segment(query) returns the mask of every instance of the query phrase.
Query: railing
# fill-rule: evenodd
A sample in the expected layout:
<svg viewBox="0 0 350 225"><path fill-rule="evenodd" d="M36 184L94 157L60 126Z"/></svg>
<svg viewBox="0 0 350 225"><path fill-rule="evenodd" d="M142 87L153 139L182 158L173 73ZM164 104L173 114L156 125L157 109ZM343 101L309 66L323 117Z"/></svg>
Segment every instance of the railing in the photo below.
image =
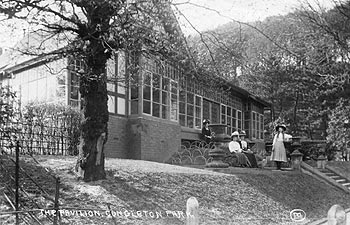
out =
<svg viewBox="0 0 350 225"><path fill-rule="evenodd" d="M44 224L51 223L55 225L59 224L59 200L60 178L47 168L42 167L36 159L31 156L27 157L35 162L34 168L28 169L29 168L23 169L21 166L22 163L27 163L20 159L20 141L17 141L15 145L14 155L7 154L4 150L0 156L0 166L1 176L0 178L4 184L3 194L8 203L12 208L13 211L7 212L1 212L2 219L8 218L9 220L14 214L15 218L15 224ZM42 216L41 210L49 207L56 212L54 216L45 214ZM36 173L41 180L36 179L35 175ZM49 185L43 185L46 183L52 183ZM47 186L55 188L47 189ZM42 176L44 172L46 176ZM30 171L32 169L35 171Z"/></svg>
<svg viewBox="0 0 350 225"><path fill-rule="evenodd" d="M0 135L0 146L1 150L9 154L14 154L13 150L15 145L15 141L18 140L21 146L20 153L34 155L38 154L45 155L77 155L78 153L77 147L78 143L75 143L77 138L72 136L74 136L71 129L64 126L55 126L45 125L44 123L38 124L31 123L19 121L7 121L6 124L2 125Z"/></svg>
<svg viewBox="0 0 350 225"><path fill-rule="evenodd" d="M209 153L210 149L216 147L212 144L206 144L206 142L202 141L193 141L195 142L184 141L181 145L179 150L172 155L172 156L167 162L171 164L182 165L204 165L210 162L212 159L209 155Z"/></svg>

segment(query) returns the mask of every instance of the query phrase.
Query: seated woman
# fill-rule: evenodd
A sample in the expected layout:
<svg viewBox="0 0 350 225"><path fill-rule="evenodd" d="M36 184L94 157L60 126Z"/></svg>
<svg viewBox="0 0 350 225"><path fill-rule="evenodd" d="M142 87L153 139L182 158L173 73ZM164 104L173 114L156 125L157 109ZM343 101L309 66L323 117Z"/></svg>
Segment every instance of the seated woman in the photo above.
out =
<svg viewBox="0 0 350 225"><path fill-rule="evenodd" d="M202 137L204 141L205 141L207 145L208 144L212 141L212 133L210 128L209 127L210 121L206 119L203 122L202 133Z"/></svg>
<svg viewBox="0 0 350 225"><path fill-rule="evenodd" d="M248 147L248 145L246 141L245 140L246 133L245 131L241 131L239 135L242 149L242 151L247 157L249 161L252 168L258 168L257 162L256 158L254 154Z"/></svg>
<svg viewBox="0 0 350 225"><path fill-rule="evenodd" d="M238 166L245 167L249 167L251 166L247 157L242 151L242 149L239 142L238 143L239 138L239 134L236 130L235 132L233 132L231 136L232 140L229 144L229 150L231 153L232 154L236 155L237 159L237 162ZM232 163L229 164L232 165Z"/></svg>

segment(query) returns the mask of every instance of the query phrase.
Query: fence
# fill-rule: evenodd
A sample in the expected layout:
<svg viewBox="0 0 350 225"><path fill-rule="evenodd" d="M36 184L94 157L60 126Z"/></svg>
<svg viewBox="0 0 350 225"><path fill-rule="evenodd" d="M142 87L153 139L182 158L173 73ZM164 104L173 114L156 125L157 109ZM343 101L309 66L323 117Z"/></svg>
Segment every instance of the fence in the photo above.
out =
<svg viewBox="0 0 350 225"><path fill-rule="evenodd" d="M56 225L58 224L58 217L60 178L47 169L38 165L35 172L40 174L45 180L40 181L34 178L30 173L27 167L25 171L20 165L20 143L18 140L14 146L15 152L15 158L13 155L9 155L4 152L0 155L0 168L1 174L0 178L4 186L2 194L14 211L10 212L0 213L1 220L6 224L6 220L12 224L43 224L52 223ZM55 216L45 214L43 218L38 215L39 208L44 208L50 204L56 212ZM51 190L45 189L41 182L50 183ZM10 216L14 214L15 216L14 222L12 217ZM33 157L32 159L38 164L39 164ZM45 176L41 175L46 172ZM36 171L39 169L43 171ZM37 208L34 211L33 208Z"/></svg>
<svg viewBox="0 0 350 225"><path fill-rule="evenodd" d="M78 131L73 128L67 120L70 118L65 118L52 123L45 121L27 121L24 119L13 121L9 120L0 127L0 146L1 150L9 154L13 154L14 144L18 141L21 147L20 152L22 154L28 154L33 155L37 154L48 155L78 155L78 147L79 135Z"/></svg>

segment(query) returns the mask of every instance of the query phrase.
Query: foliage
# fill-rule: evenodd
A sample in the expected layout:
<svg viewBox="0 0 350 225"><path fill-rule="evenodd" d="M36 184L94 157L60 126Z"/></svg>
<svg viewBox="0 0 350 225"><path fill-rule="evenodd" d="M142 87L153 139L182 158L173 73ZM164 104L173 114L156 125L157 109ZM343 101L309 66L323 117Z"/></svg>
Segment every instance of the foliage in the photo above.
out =
<svg viewBox="0 0 350 225"><path fill-rule="evenodd" d="M58 146L61 141L62 148L62 152L65 151L65 154L74 155L78 155L78 149L80 133L80 122L82 117L80 111L75 108L61 104L32 102L24 106L22 114L23 118L23 124L26 128L21 128L26 130L25 134L30 137L36 134L41 134L36 138L44 138L48 141L50 141L54 144L58 144ZM55 150L51 153L57 153L61 146L51 147Z"/></svg>
<svg viewBox="0 0 350 225"><path fill-rule="evenodd" d="M342 99L344 98L340 99L335 108L333 109L329 119L328 128L327 130L328 134L327 141L334 147L339 150L345 151L348 146L350 145L348 145L350 138L350 100L348 99Z"/></svg>
<svg viewBox="0 0 350 225"><path fill-rule="evenodd" d="M276 123L281 122L288 124L289 131L294 135L302 136L312 139L325 139L327 135L327 128L330 114L340 98L349 99L350 93L349 76L350 72L349 55L349 39L350 1L338 2L331 10L317 9L306 1L303 7L287 15L270 17L261 22L256 22L248 24L236 23L230 23L214 30L206 32L194 38L192 48L196 59L213 71L216 69L218 74L226 75L237 84L272 104L271 110L265 121L265 129L272 131ZM229 73L229 68L239 68L241 74ZM206 44L198 42L198 40L206 41Z"/></svg>
<svg viewBox="0 0 350 225"><path fill-rule="evenodd" d="M12 126L8 126L7 123L8 121L12 121L15 119L16 113L16 97L15 92L11 92L11 87L7 86L1 86L0 89L0 127L1 139L8 138L9 138L14 131L14 129Z"/></svg>
<svg viewBox="0 0 350 225"><path fill-rule="evenodd" d="M42 1L32 0L25 1L19 0L6 0L0 2L0 14L6 15L10 19L26 20L32 28L32 33L36 33L39 37L39 41L22 44L20 51L26 54L40 56L46 56L47 61L54 60L58 57L70 57L82 59L85 63L85 68L78 68L76 72L79 76L82 112L81 132L78 167L85 181L97 180L105 178L104 163L104 153L97 159L97 142L103 137L102 147L106 143L108 134L107 124L109 117L107 104L108 98L106 85L107 87L106 63L116 51L125 51L127 58L126 64L132 68L127 68L127 73L134 73L138 71L139 54L149 54L169 58L183 64L189 63L184 55L185 51L182 35L168 1L158 0L147 1L107 0L95 0L87 1L65 0ZM23 45L29 47L23 49Z"/></svg>
<svg viewBox="0 0 350 225"><path fill-rule="evenodd" d="M7 101L7 106L2 109L2 114L0 128L2 134L0 139L3 149L9 148L10 150L14 147L15 141L18 141L22 147L22 153L37 154L44 154L77 155L79 142L81 114L77 109L61 104L33 102L21 107L23 108L16 107L16 98L13 98L15 94L11 94L11 101Z"/></svg>

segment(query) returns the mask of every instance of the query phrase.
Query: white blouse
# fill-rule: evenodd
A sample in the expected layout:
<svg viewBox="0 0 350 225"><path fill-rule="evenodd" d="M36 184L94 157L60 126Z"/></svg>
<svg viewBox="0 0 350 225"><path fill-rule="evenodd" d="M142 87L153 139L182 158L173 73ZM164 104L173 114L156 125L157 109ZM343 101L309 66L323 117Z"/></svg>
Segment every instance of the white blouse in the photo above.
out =
<svg viewBox="0 0 350 225"><path fill-rule="evenodd" d="M273 141L273 145L278 141L283 141L281 142L285 141L289 141L292 137L292 136L288 134L284 134L284 135L281 133L278 135L279 134L275 134ZM283 137L283 135L284 136L284 140Z"/></svg>
<svg viewBox="0 0 350 225"><path fill-rule="evenodd" d="M231 141L229 144L229 149L231 153L233 152L237 153L241 153L242 151L242 150L239 143L236 141Z"/></svg>

